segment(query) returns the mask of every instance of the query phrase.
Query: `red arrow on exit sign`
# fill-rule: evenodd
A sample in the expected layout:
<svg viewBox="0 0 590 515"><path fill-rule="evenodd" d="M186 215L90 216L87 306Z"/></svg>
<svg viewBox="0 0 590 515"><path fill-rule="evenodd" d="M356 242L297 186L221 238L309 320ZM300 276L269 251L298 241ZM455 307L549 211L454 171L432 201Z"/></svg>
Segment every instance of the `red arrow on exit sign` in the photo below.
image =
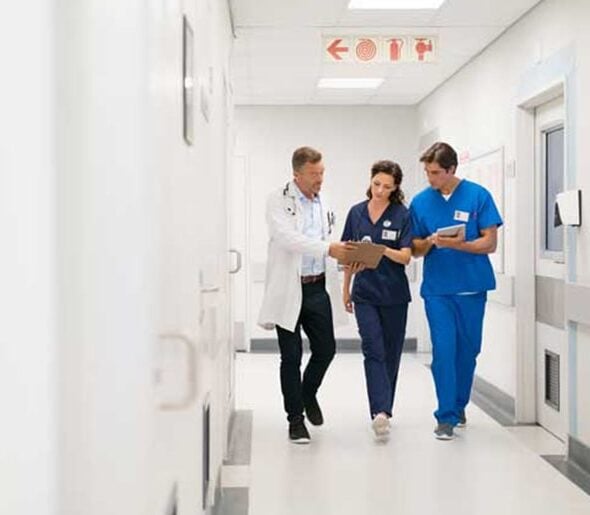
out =
<svg viewBox="0 0 590 515"><path fill-rule="evenodd" d="M350 47L346 46L338 46L342 41L341 37L333 40L327 48L328 53L331 55L333 59L338 61L342 60L340 53L348 53Z"/></svg>

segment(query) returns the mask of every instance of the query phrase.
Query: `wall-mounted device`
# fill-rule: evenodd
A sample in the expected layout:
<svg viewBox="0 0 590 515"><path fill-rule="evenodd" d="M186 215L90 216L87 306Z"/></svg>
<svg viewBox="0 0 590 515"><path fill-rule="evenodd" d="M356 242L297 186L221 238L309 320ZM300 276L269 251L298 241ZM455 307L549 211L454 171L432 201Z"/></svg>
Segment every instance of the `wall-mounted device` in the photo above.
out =
<svg viewBox="0 0 590 515"><path fill-rule="evenodd" d="M569 190L557 194L556 197L554 226L566 225L567 226L581 226L581 190Z"/></svg>

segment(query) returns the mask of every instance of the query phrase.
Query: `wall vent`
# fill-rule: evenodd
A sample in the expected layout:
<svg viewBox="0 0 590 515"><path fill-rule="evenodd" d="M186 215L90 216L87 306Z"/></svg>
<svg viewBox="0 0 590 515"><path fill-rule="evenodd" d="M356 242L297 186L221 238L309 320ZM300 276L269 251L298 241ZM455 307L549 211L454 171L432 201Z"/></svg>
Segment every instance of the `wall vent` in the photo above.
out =
<svg viewBox="0 0 590 515"><path fill-rule="evenodd" d="M545 403L549 406L558 411L560 410L560 405L559 401L560 397L560 356L557 354L547 350L545 350Z"/></svg>

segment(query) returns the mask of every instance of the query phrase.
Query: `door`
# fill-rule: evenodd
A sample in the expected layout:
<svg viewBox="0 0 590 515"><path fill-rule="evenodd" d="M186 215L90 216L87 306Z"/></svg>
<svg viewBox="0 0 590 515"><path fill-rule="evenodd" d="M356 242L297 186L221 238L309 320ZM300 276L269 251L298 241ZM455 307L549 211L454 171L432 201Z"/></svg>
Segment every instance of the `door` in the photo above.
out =
<svg viewBox="0 0 590 515"><path fill-rule="evenodd" d="M535 140L536 170L535 193L536 202L535 231L535 320L536 342L536 392L537 422L560 439L565 441L567 413L567 339L564 314L564 288L566 274L563 227L554 227L556 194L564 190L565 163L564 100L561 96L535 108Z"/></svg>
<svg viewBox="0 0 590 515"><path fill-rule="evenodd" d="M248 250L248 190L247 160L245 156L234 156L233 165L230 172L229 199L230 212L229 216L230 224L229 230L230 236L230 252L232 262L230 266L231 275L230 284L231 312L231 340L236 351L249 351L250 347L249 328L249 309L247 300L248 292L248 269L246 265L249 259Z"/></svg>

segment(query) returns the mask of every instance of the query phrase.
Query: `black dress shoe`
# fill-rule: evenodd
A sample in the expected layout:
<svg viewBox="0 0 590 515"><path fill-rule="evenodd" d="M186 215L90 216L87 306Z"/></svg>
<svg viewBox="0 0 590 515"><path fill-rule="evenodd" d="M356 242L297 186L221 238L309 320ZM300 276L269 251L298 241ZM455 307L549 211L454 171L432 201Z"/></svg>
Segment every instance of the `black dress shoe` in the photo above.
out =
<svg viewBox="0 0 590 515"><path fill-rule="evenodd" d="M304 400L304 407L307 418L312 425L317 426L322 425L324 421L322 412L315 396L305 399Z"/></svg>
<svg viewBox="0 0 590 515"><path fill-rule="evenodd" d="M289 438L293 443L302 444L308 444L311 439L308 431L305 425L303 420L298 421L289 423Z"/></svg>

